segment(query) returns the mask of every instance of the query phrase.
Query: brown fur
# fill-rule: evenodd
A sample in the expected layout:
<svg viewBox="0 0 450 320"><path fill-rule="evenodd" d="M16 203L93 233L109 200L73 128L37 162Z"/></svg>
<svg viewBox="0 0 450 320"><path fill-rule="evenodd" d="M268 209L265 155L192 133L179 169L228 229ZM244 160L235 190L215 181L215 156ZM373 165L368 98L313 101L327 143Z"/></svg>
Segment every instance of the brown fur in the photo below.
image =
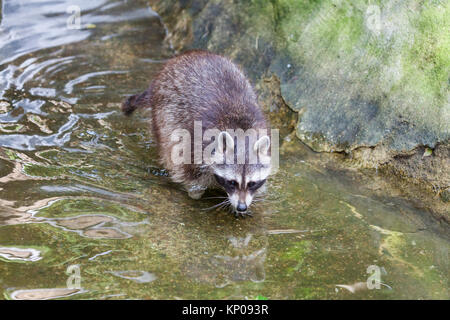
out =
<svg viewBox="0 0 450 320"><path fill-rule="evenodd" d="M202 180L202 176L205 172L204 166L195 164L174 166L171 160L171 153L172 147L175 143L170 141L171 134L176 128L189 130L193 138L193 127L194 121L202 121L203 130L214 128L222 130L239 128L245 130L252 128L257 129L267 128L265 117L258 105L256 96L250 84L240 69L227 58L204 51L195 50L187 52L169 60L153 80L149 89L142 94L130 97L123 105L122 109L126 114L130 114L137 108L150 108L152 121L152 131L159 148L159 155L162 163L169 171L174 181L183 183L187 186ZM203 182L212 180L207 176Z"/></svg>

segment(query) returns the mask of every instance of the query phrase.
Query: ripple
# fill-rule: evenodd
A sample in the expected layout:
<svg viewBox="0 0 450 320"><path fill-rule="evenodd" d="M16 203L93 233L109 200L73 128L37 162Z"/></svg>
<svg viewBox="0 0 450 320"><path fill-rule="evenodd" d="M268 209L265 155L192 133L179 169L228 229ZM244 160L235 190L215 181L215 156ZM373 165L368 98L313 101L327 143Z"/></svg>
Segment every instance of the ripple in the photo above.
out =
<svg viewBox="0 0 450 320"><path fill-rule="evenodd" d="M39 147L45 146L49 147L54 146L62 146L70 140L71 134L71 130L79 120L79 116L71 114L67 123L60 127L57 133L49 136L31 135L13 134L0 136L0 146L25 151L23 150L30 151L35 150Z"/></svg>
<svg viewBox="0 0 450 320"><path fill-rule="evenodd" d="M38 63L36 58L28 60L17 68L19 70L23 70L19 75L13 82L17 90L23 89L25 84L26 83L31 81L36 78L39 73L43 70L49 68L51 71L54 68L63 64L67 61L72 61L74 57L71 56L67 57L62 57L47 59ZM36 91L36 89L33 90Z"/></svg>
<svg viewBox="0 0 450 320"><path fill-rule="evenodd" d="M9 102L5 101L0 101L0 114L3 114L8 112L11 106L11 104Z"/></svg>
<svg viewBox="0 0 450 320"><path fill-rule="evenodd" d="M27 98L17 102L15 105L17 107L21 107L24 111L24 113L31 113L43 115L48 115L40 109L45 103L45 101L39 100L31 100Z"/></svg>
<svg viewBox="0 0 450 320"><path fill-rule="evenodd" d="M53 88L30 88L29 92L33 95L37 96L48 97L55 97L56 95L56 90Z"/></svg>
<svg viewBox="0 0 450 320"><path fill-rule="evenodd" d="M103 252L95 255L89 258L89 259L87 260L92 261L101 256L107 255L112 252L113 252L113 250L110 250Z"/></svg>
<svg viewBox="0 0 450 320"><path fill-rule="evenodd" d="M119 200L125 200L130 198L133 196L113 191L115 192L96 187L78 184L73 185L64 186L60 185L45 185L41 187L42 190L51 193L62 193L60 194L69 193L83 193L85 192L91 194L97 194L109 198Z"/></svg>
<svg viewBox="0 0 450 320"><path fill-rule="evenodd" d="M111 70L107 71L103 71L93 72L86 74L80 76L75 79L69 81L66 85L64 89L66 93L70 94L74 91L74 86L78 84L84 83L91 78L101 76L115 74L124 74L128 72L124 71L120 71Z"/></svg>

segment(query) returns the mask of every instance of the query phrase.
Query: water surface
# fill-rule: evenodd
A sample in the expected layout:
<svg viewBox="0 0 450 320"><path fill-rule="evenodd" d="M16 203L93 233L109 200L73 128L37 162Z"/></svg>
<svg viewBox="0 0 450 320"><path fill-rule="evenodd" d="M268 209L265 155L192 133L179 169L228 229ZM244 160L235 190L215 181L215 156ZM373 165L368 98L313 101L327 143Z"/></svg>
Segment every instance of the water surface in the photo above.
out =
<svg viewBox="0 0 450 320"><path fill-rule="evenodd" d="M0 34L0 290L4 299L309 299L313 298L344 299L409 299L426 298L449 299L449 249L448 228L432 220L428 212L379 188L376 180L357 172L341 172L296 142L285 143L282 148L280 171L271 178L267 200L255 204L253 219L237 219L222 210L202 210L216 204L215 199L192 201L177 185L170 183L166 173L158 164L153 140L147 130L145 114L126 118L117 110L123 99L144 89L172 52L165 39L166 31L159 18L144 1L93 0L87 1L11 1L2 1ZM81 8L81 29L67 29L67 8L75 4ZM378 289L367 289L368 266L379 268L382 285ZM66 287L74 268L80 271L80 287Z"/></svg>

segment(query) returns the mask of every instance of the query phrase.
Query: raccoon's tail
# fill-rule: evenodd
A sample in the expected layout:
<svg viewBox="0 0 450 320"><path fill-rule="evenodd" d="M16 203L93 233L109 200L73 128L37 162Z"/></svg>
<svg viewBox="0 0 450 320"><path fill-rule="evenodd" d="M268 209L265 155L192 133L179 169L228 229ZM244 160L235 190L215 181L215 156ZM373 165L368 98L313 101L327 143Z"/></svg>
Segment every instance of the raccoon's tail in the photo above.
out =
<svg viewBox="0 0 450 320"><path fill-rule="evenodd" d="M121 108L124 114L128 116L132 114L136 109L141 108L145 108L149 107L149 103L151 95L151 88L149 88L149 89L140 94L137 94L129 97L122 103Z"/></svg>
<svg viewBox="0 0 450 320"><path fill-rule="evenodd" d="M138 107L136 100L138 100L139 94L138 95L134 95L129 97L122 103L121 108L122 112L126 115L128 116L132 114Z"/></svg>

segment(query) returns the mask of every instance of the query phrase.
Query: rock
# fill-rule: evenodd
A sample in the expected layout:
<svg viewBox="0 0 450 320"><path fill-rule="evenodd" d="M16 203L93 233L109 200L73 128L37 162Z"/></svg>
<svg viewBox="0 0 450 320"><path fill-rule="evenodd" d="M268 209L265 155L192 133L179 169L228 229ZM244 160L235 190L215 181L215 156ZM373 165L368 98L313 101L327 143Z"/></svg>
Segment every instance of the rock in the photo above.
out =
<svg viewBox="0 0 450 320"><path fill-rule="evenodd" d="M0 247L0 258L3 258L8 260L9 261L28 261L33 262L42 259L41 254L41 252L35 249L31 248L24 248L4 247Z"/></svg>
<svg viewBox="0 0 450 320"><path fill-rule="evenodd" d="M96 228L94 229L90 229L83 232L83 235L90 238L97 239L125 239L130 237L131 236L117 229L111 228Z"/></svg>
<svg viewBox="0 0 450 320"><path fill-rule="evenodd" d="M89 228L97 225L102 224L113 221L111 217L96 215L92 216L85 215L79 217L60 219L56 220L56 224L63 227L70 229L77 230L81 230Z"/></svg>
<svg viewBox="0 0 450 320"><path fill-rule="evenodd" d="M144 271L133 271L135 270L130 271L126 270L128 271L111 271L110 273L118 277L133 281L139 283L148 283L156 280L158 278L152 273L151 273Z"/></svg>
<svg viewBox="0 0 450 320"><path fill-rule="evenodd" d="M302 112L297 125L297 135L316 151L349 151L362 146L386 145L390 149L400 152L412 150L420 145L432 147L450 138L450 110L448 84L450 48L446 39L450 20L444 18L450 13L450 5L438 1L424 3L416 0L402 1L390 0L382 6L369 5L364 1L317 1L313 2L282 0L253 3L234 1L171 1L151 0L150 2L168 25L174 47L179 50L193 47L206 49L229 56L242 65L255 83L264 75L273 74L279 78L282 97L293 110Z"/></svg>
<svg viewBox="0 0 450 320"><path fill-rule="evenodd" d="M12 292L11 297L14 300L44 300L62 298L70 296L76 294L80 293L83 291L80 289L56 288L49 289L41 289L19 290Z"/></svg>

